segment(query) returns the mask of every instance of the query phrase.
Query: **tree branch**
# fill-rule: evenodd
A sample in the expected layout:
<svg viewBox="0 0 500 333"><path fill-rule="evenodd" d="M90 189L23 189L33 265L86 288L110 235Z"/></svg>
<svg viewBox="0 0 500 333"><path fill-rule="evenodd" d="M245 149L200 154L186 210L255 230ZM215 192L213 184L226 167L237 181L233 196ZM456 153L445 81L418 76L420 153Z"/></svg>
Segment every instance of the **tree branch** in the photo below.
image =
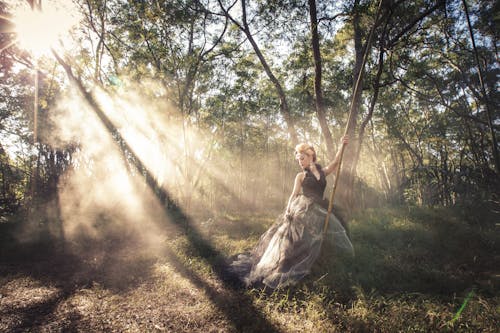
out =
<svg viewBox="0 0 500 333"><path fill-rule="evenodd" d="M426 17L431 14L436 10L441 7L444 7L446 3L446 0L438 0L436 4L425 11L420 15L418 16L405 27L395 36L387 43L388 47L391 48L398 42L401 37L402 37L418 23Z"/></svg>

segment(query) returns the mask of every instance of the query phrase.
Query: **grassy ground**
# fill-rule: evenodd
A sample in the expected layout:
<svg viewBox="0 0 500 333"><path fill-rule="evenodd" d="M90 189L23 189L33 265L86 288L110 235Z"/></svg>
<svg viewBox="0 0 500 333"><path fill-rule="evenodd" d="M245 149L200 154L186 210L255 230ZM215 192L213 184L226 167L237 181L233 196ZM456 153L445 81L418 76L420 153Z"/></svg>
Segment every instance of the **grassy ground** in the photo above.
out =
<svg viewBox="0 0 500 333"><path fill-rule="evenodd" d="M193 223L191 232L165 236L153 246L131 234L72 244L48 243L32 246L16 244L3 230L0 263L0 331L13 332L93 331L120 332L400 332L496 332L500 324L499 238L498 228L493 222L466 219L461 212L441 209L403 207L369 210L358 214L350 223L350 231L356 254L354 258L339 254L330 242L326 242L312 273L300 285L277 291L241 288L226 278L220 267L224 258L251 248L264 230L274 222L274 216L258 216L226 215Z"/></svg>

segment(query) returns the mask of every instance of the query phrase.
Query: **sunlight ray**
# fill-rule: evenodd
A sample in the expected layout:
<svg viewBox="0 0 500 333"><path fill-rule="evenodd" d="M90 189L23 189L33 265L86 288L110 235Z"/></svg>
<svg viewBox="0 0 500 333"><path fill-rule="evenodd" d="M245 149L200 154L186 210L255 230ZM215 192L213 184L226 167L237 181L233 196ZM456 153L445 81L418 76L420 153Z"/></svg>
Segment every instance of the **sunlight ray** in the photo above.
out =
<svg viewBox="0 0 500 333"><path fill-rule="evenodd" d="M19 41L15 40L14 41L7 43L8 44L0 49L0 53L1 53L17 43Z"/></svg>

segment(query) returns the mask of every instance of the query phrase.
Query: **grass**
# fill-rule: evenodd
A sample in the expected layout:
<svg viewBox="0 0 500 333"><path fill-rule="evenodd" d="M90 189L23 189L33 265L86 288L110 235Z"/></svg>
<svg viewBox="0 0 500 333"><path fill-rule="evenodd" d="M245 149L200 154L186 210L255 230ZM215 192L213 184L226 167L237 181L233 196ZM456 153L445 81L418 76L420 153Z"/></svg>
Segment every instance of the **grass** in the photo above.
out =
<svg viewBox="0 0 500 333"><path fill-rule="evenodd" d="M11 252L2 252L3 258L0 262L0 331L23 331L198 332L450 332L495 332L500 325L500 306L498 270L499 236L494 221L464 218L459 210L410 207L390 207L360 212L350 221L350 231L356 254L354 258L339 253L331 242L325 241L321 255L309 276L297 286L276 291L238 288L222 279L217 265L226 258L252 248L260 236L274 221L276 214L262 215L225 215L208 219L197 218L191 233L164 238L154 251L134 241L107 241L88 248L85 255L39 255L32 261L29 252L20 257ZM205 256L199 244L211 247ZM9 251L16 247L10 244Z"/></svg>

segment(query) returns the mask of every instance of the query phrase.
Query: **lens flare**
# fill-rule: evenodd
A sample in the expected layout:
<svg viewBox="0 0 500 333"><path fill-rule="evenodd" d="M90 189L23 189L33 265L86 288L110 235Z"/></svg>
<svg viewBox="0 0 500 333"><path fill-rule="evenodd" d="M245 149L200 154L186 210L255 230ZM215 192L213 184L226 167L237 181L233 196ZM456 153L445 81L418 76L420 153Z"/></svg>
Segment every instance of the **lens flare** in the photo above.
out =
<svg viewBox="0 0 500 333"><path fill-rule="evenodd" d="M14 10L12 21L15 27L16 40L20 47L30 52L37 57L49 53L51 49L57 46L59 42L66 40L70 30L79 22L77 12L74 7L70 7L68 1L46 1L41 11L37 9L33 10L27 6L19 7Z"/></svg>

